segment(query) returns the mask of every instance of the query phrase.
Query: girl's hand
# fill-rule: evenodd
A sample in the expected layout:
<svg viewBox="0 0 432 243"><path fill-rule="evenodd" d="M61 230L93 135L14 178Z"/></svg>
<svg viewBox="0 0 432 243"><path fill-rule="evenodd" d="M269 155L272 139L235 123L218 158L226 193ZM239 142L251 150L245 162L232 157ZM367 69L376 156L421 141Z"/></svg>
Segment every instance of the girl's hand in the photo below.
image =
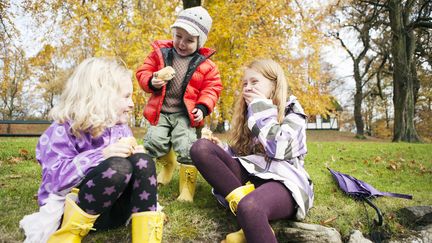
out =
<svg viewBox="0 0 432 243"><path fill-rule="evenodd" d="M134 147L132 153L132 154L141 153L145 153L145 151L143 145L138 145Z"/></svg>
<svg viewBox="0 0 432 243"><path fill-rule="evenodd" d="M224 148L224 145L222 141L218 138L214 136L210 136L209 138L206 138L215 144L222 148Z"/></svg>
<svg viewBox="0 0 432 243"><path fill-rule="evenodd" d="M245 88L243 91L243 97L247 105L249 105L253 100L258 98L262 98L266 99L267 97L262 93L258 90L254 88Z"/></svg>
<svg viewBox="0 0 432 243"><path fill-rule="evenodd" d="M153 77L151 81L152 86L157 89L159 89L165 85L166 83L166 81Z"/></svg>
<svg viewBox="0 0 432 243"><path fill-rule="evenodd" d="M194 117L194 121L196 122L200 122L203 118L203 112L200 110L202 109L194 108L192 112L192 113Z"/></svg>
<svg viewBox="0 0 432 243"><path fill-rule="evenodd" d="M130 156L133 151L133 147L130 145L123 143L116 142L107 146L107 147L102 150L103 158L105 159L116 156L116 157L120 157L125 158L129 156Z"/></svg>

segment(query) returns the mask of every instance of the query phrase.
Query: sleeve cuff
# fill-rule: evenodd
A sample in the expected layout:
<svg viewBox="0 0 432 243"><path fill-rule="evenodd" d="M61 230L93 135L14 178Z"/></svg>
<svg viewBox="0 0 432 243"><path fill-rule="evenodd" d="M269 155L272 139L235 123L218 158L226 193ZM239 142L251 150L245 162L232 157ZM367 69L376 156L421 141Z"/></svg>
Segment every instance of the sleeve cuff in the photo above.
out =
<svg viewBox="0 0 432 243"><path fill-rule="evenodd" d="M209 113L207 107L201 104L199 104L195 107L199 109L203 112L203 115L204 117L208 115Z"/></svg>
<svg viewBox="0 0 432 243"><path fill-rule="evenodd" d="M151 80L153 79L153 75L148 82L148 84L149 88L155 92L158 92L162 90L162 87L158 89L153 86Z"/></svg>

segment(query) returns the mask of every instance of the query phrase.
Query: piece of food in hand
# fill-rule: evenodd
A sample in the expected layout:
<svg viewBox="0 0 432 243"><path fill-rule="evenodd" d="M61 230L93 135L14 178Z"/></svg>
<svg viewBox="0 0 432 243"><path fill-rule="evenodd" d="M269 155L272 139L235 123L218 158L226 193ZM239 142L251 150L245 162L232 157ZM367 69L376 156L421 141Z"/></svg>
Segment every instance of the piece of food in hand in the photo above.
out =
<svg viewBox="0 0 432 243"><path fill-rule="evenodd" d="M171 66L167 66L154 73L154 77L161 80L167 81L173 79L173 78L175 75L175 71Z"/></svg>
<svg viewBox="0 0 432 243"><path fill-rule="evenodd" d="M212 132L211 130L207 128L203 128L201 131L201 136L202 138L211 139L213 137Z"/></svg>
<svg viewBox="0 0 432 243"><path fill-rule="evenodd" d="M119 139L119 142L125 144L132 146L130 147L134 147L138 146L138 144L135 138L133 137L123 137Z"/></svg>

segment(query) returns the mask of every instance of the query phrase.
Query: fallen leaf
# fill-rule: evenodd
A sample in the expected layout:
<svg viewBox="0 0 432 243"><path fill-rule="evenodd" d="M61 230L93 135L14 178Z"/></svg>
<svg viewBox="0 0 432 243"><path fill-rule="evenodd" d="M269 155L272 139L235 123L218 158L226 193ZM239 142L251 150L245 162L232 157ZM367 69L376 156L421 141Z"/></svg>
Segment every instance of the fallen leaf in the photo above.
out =
<svg viewBox="0 0 432 243"><path fill-rule="evenodd" d="M383 159L379 156L375 157L375 160L373 160L377 163L381 161Z"/></svg>
<svg viewBox="0 0 432 243"><path fill-rule="evenodd" d="M10 159L9 157L8 163L11 164L16 164L22 161L23 159L19 157L11 157Z"/></svg>
<svg viewBox="0 0 432 243"><path fill-rule="evenodd" d="M24 149L20 149L19 152L19 154L23 156L26 156L30 153L28 151Z"/></svg>
<svg viewBox="0 0 432 243"><path fill-rule="evenodd" d="M22 178L22 176L20 175L10 175L8 176L7 177L7 178L14 179Z"/></svg>
<svg viewBox="0 0 432 243"><path fill-rule="evenodd" d="M320 222L320 224L325 225L330 223L336 220L337 218L337 216L332 216L334 217L331 217L325 220Z"/></svg>

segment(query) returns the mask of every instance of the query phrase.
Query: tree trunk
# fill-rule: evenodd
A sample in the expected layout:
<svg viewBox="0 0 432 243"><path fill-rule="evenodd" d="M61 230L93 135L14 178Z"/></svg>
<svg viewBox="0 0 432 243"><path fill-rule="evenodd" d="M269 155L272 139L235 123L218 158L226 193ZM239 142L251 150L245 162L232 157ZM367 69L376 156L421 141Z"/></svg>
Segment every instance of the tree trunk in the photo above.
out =
<svg viewBox="0 0 432 243"><path fill-rule="evenodd" d="M183 9L185 9L197 6L201 6L201 0L184 0L182 1L183 3Z"/></svg>
<svg viewBox="0 0 432 243"><path fill-rule="evenodd" d="M357 61L353 59L354 63L354 77L356 84L356 91L354 97L354 118L356 126L356 137L359 138L363 139L365 138L364 133L364 123L362 115L362 103L363 99L362 84L362 80L360 76L359 65Z"/></svg>
<svg viewBox="0 0 432 243"><path fill-rule="evenodd" d="M393 69L393 95L395 117L394 120L394 130L393 141L396 142L402 141L409 142L419 142L420 140L417 134L414 124L414 82L411 68L414 50L415 42L413 35L413 30L406 27L407 23L404 23L404 20L408 21L408 18L403 19L402 10L402 3L398 0L389 0L389 10L390 22L392 33L392 51L394 68ZM408 17L409 13L403 13Z"/></svg>

